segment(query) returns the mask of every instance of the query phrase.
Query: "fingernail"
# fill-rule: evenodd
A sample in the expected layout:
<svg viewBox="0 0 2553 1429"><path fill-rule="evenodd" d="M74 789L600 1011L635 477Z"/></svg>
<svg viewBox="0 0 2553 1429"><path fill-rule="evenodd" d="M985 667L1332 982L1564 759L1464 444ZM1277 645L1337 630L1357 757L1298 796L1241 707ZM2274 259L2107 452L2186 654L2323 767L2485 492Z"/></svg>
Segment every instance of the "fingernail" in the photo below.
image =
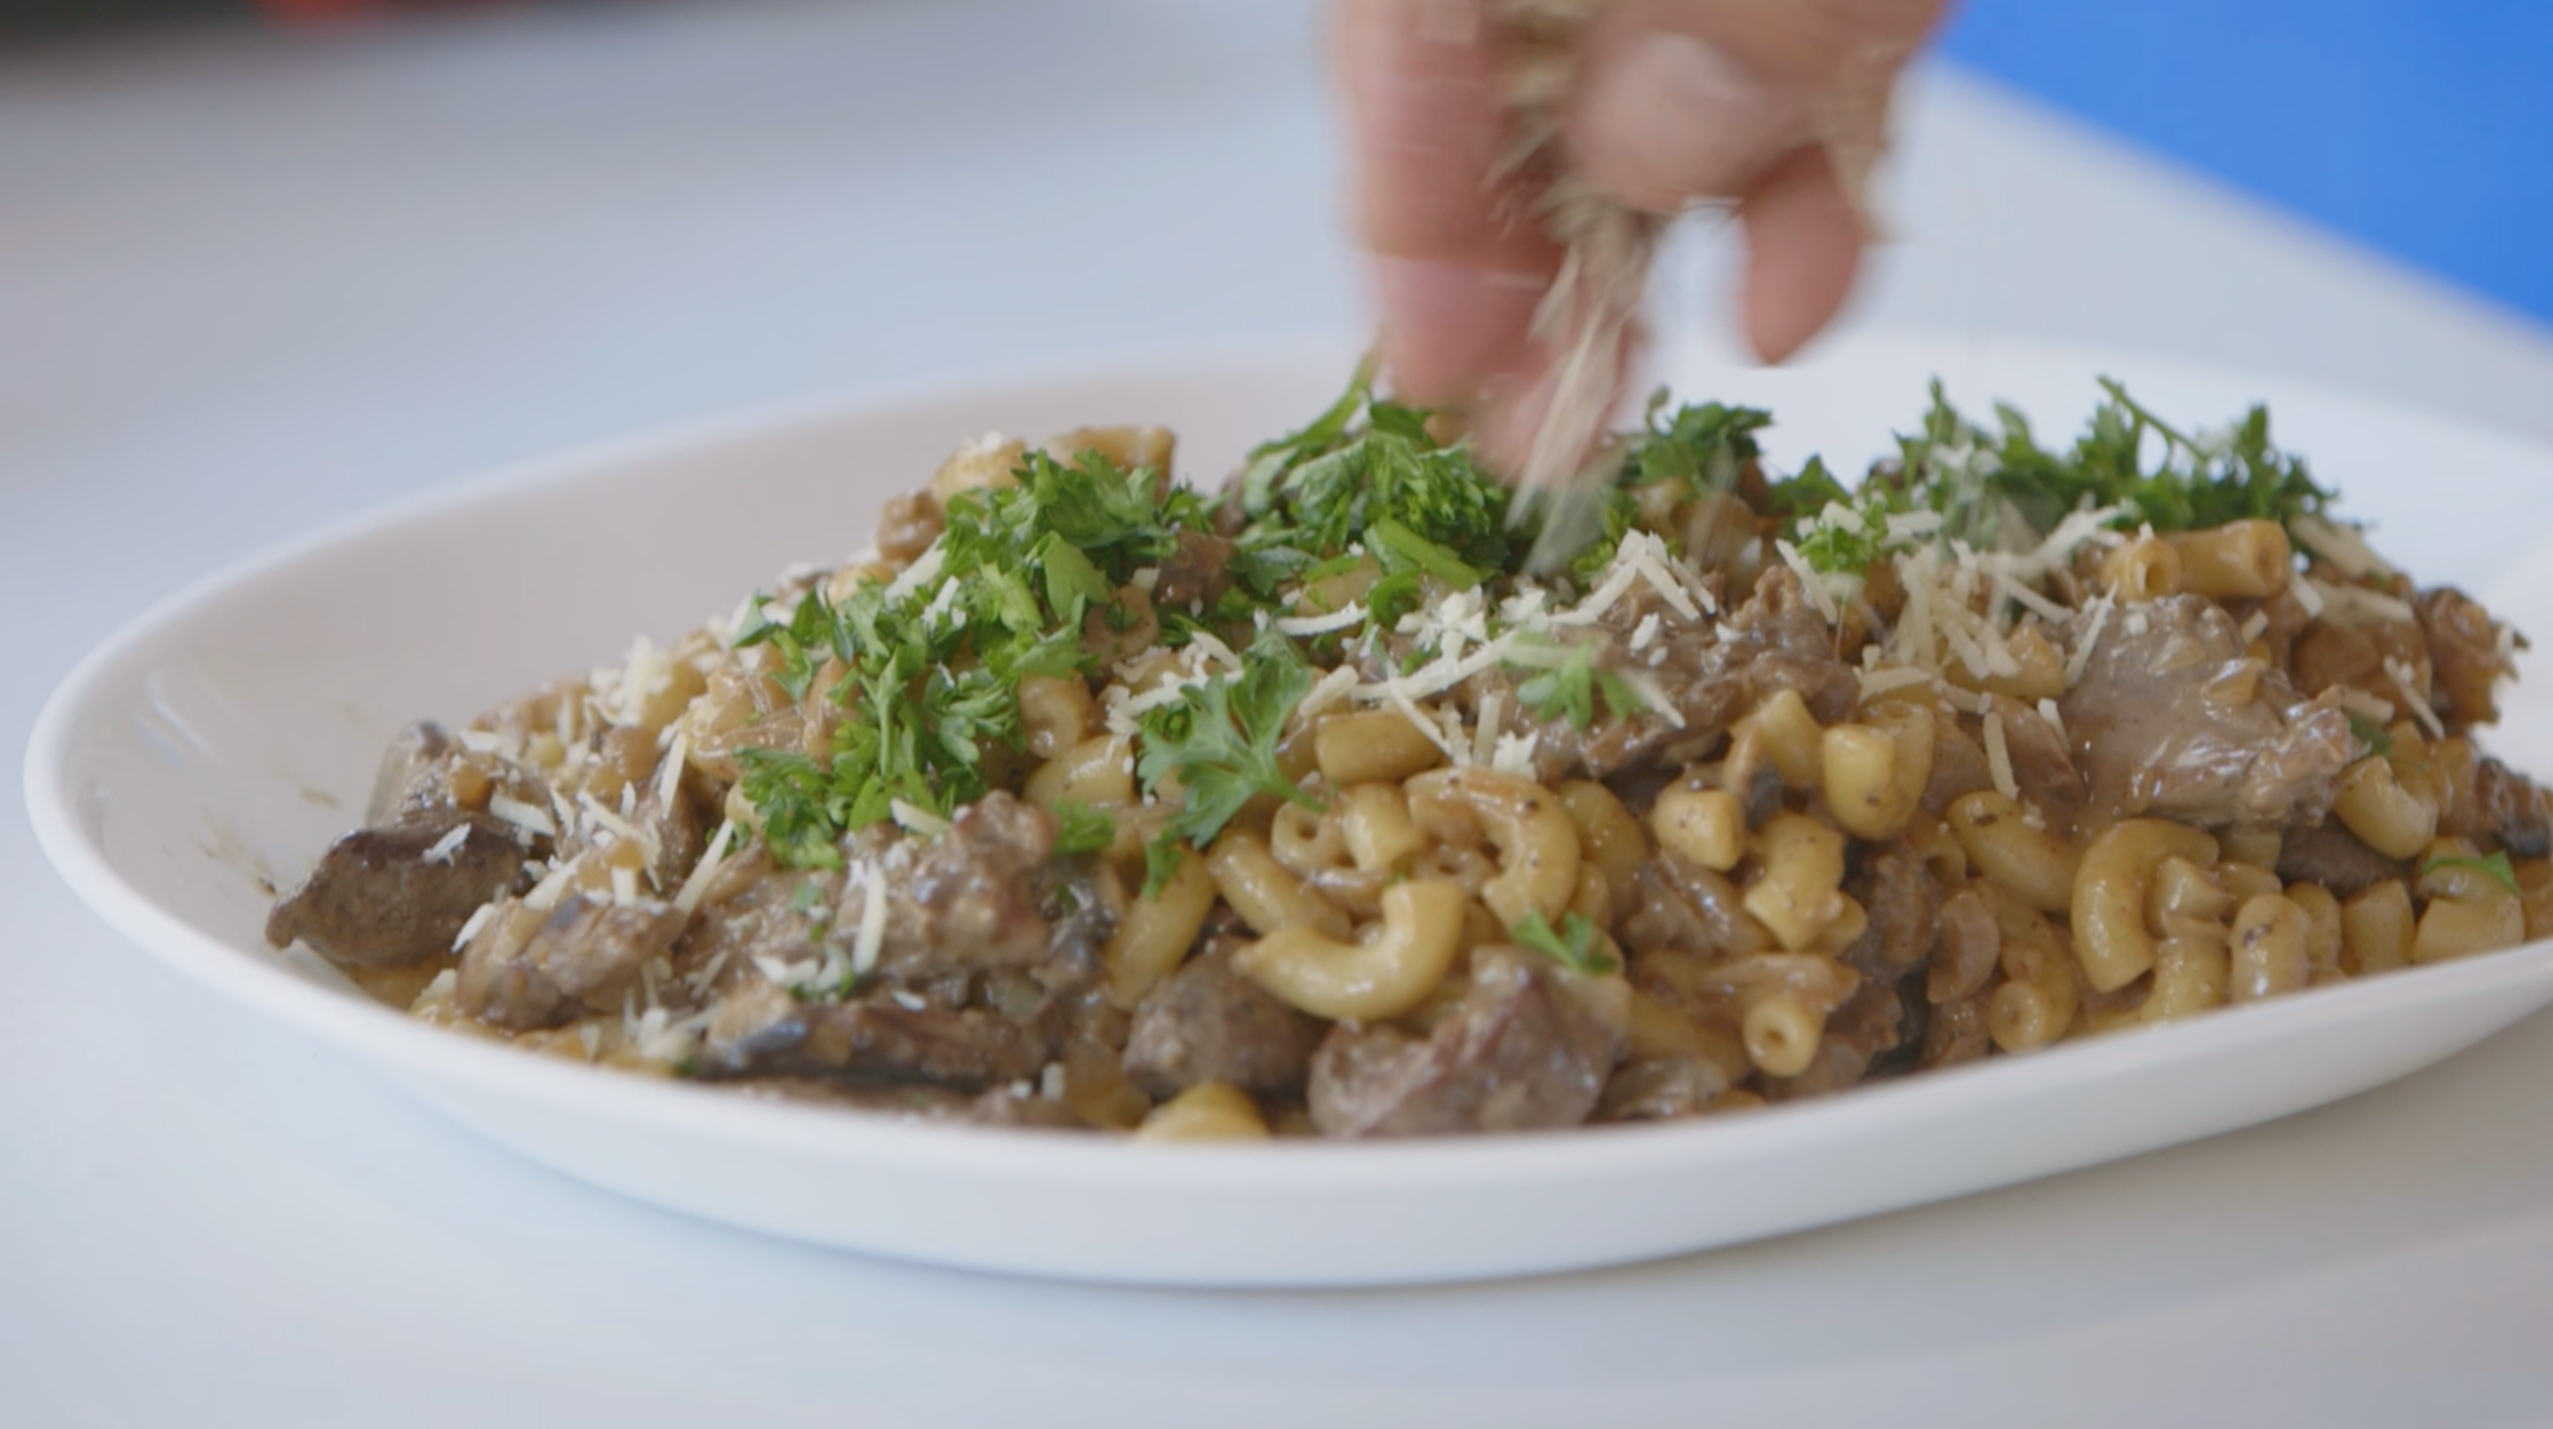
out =
<svg viewBox="0 0 2553 1429"><path fill-rule="evenodd" d="M1666 212L1694 199L1735 197L1765 166L1801 141L1806 129L1805 105L1793 94L1771 88L1719 48L1683 32L1660 30L1645 34L1612 57L1600 61L1579 81L1580 109L1574 135L1585 162L1602 182L1639 207Z"/></svg>

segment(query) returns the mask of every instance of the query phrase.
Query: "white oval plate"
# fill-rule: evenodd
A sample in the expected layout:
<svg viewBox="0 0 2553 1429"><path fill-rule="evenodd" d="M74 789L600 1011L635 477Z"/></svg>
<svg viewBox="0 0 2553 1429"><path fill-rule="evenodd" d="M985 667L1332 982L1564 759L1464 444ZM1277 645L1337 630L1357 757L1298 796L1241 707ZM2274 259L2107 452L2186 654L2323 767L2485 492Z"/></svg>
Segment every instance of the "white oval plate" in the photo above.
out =
<svg viewBox="0 0 2553 1429"><path fill-rule="evenodd" d="M365 999L323 964L263 946L264 877L296 872L353 819L383 740L409 717L460 717L544 679L610 659L640 630L662 639L721 609L790 560L835 558L858 543L883 497L920 483L955 442L990 428L1035 434L1100 420L1164 421L1180 429L1184 470L1216 476L1249 445L1318 411L1348 370L1344 353L1300 360L1216 363L753 417L634 441L478 481L297 542L170 599L80 665L44 710L29 748L25 785L40 841L71 885L108 921L177 969L380 1068L483 1134L593 1183L701 1216L827 1244L968 1267L1099 1280L1214 1285L1333 1285L1454 1280L1588 1267L1723 1245L2011 1183L2245 1126L2356 1093L2450 1055L2553 1000L2553 944L2411 972L2145 1033L1991 1062L1725 1120L1428 1143L1153 1148L1094 1136L912 1125L594 1070L431 1029ZM2268 395L2284 436L2390 529L2385 546L2427 579L2480 576L2510 563L2553 501L2553 458L2486 433L2333 394L2147 360L2118 363L2161 410L2210 421ZM2019 400L2049 434L2068 433L2092 401L2092 360L2049 348L1864 338L1803 369L1769 373L1671 361L1680 391L1768 402L1784 421L1773 447L1786 464L1816 444L1860 462L1920 413L1924 378L1941 371L1974 411L1993 395ZM2553 756L2553 723L2527 704L2500 747ZM2453 522L2416 520L2442 473L2454 480ZM2553 592L2525 589L2519 620L2553 611Z"/></svg>

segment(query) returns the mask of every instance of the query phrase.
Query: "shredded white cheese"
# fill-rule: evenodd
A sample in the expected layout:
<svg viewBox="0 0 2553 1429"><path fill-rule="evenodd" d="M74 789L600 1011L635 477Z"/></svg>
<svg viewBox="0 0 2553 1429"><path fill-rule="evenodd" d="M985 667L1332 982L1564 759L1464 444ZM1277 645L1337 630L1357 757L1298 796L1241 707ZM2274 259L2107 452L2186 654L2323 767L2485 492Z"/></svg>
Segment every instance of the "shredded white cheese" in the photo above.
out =
<svg viewBox="0 0 2553 1429"><path fill-rule="evenodd" d="M2324 613L2325 603L2321 590L2311 578L2290 581L2289 588L2309 617L2319 617Z"/></svg>
<svg viewBox="0 0 2553 1429"><path fill-rule="evenodd" d="M2105 594L2094 598L2088 607L2089 617L2082 636L2068 659L2065 669L2065 678L2069 687L2079 683L2086 672L2114 607L2111 598Z"/></svg>
<svg viewBox="0 0 2553 1429"><path fill-rule="evenodd" d="M1361 602L1352 602L1338 610L1327 614L1279 618L1272 622L1273 628L1283 634L1297 637L1318 635L1361 625L1367 618L1367 609Z"/></svg>
<svg viewBox="0 0 2553 1429"><path fill-rule="evenodd" d="M936 838L947 833L950 827L950 821L929 810L900 799L890 799L889 810L895 822L910 832L926 837Z"/></svg>
<svg viewBox="0 0 2553 1429"><path fill-rule="evenodd" d="M2062 743L2071 744L2057 700L2042 697L2037 704L2038 712L2046 721Z"/></svg>
<svg viewBox="0 0 2553 1429"><path fill-rule="evenodd" d="M2445 732L2440 718L2427 700L2419 695L2414 678L2416 672L2399 656L2387 656L2383 662L2384 672L2402 695L2402 704L2432 738L2443 738Z"/></svg>
<svg viewBox="0 0 2553 1429"><path fill-rule="evenodd" d="M457 953L467 945L497 912L498 903L493 900L483 904L471 914L457 933L451 949Z"/></svg>
<svg viewBox="0 0 2553 1429"><path fill-rule="evenodd" d="M1984 745L1991 777L1998 792L2008 799L2019 800L2020 794L2014 774L2004 727L2000 713L1989 708L1983 718Z"/></svg>
<svg viewBox="0 0 2553 1429"><path fill-rule="evenodd" d="M2254 611L2244 622L2240 628L2240 637L2247 645L2261 638L2268 626L2268 616L2266 611Z"/></svg>
<svg viewBox="0 0 2553 1429"><path fill-rule="evenodd" d="M503 794L493 794L489 801L489 812L502 821L532 834L553 837L558 836L559 828L550 811Z"/></svg>
<svg viewBox="0 0 2553 1429"><path fill-rule="evenodd" d="M1657 613L1651 612L1643 615L1629 638L1628 649L1635 653L1643 651L1656 639L1660 628L1660 621Z"/></svg>
<svg viewBox="0 0 2553 1429"><path fill-rule="evenodd" d="M1297 722L1307 722L1345 697L1359 684L1360 677L1355 667L1343 665L1324 673L1297 704L1294 714Z"/></svg>
<svg viewBox="0 0 2553 1429"><path fill-rule="evenodd" d="M1860 683L1862 700L1866 701L1895 690L1934 683L1937 677L1928 671L1905 666L1890 666L1857 672Z"/></svg>
<svg viewBox="0 0 2553 1429"><path fill-rule="evenodd" d="M713 835L699 862L693 869L672 901L673 908L687 915L696 911L709 885L725 861L730 844L736 838L737 826L733 819L724 820Z"/></svg>
<svg viewBox="0 0 2553 1429"><path fill-rule="evenodd" d="M565 893L577 865L573 863L562 863L555 867L522 898L524 906L541 911L554 909Z"/></svg>
<svg viewBox="0 0 2553 1429"><path fill-rule="evenodd" d="M889 910L882 871L871 867L862 869L863 893L862 914L855 938L851 967L857 976L866 976L874 969L882 951Z"/></svg>
<svg viewBox="0 0 2553 1429"><path fill-rule="evenodd" d="M424 851L423 858L429 863L448 864L467 841L473 826L470 822L464 821L453 828Z"/></svg>

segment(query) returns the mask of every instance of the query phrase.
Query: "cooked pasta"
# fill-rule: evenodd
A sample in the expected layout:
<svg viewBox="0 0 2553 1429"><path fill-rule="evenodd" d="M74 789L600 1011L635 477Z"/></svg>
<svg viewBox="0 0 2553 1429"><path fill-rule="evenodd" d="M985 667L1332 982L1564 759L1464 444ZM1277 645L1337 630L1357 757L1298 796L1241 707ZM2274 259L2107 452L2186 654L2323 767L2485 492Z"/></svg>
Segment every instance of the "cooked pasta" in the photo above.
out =
<svg viewBox="0 0 2553 1429"><path fill-rule="evenodd" d="M544 1053L774 1095L985 1123L1106 1129L1153 1142L1482 1132L1719 1114L2185 1018L2509 946L2553 927L2546 799L2473 743L2521 642L2470 600L2385 567L2255 414L2213 439L2184 437L2114 388L2073 448L1975 427L1942 400L1855 491L1815 463L1780 476L1759 449L1760 411L1662 404L1611 448L1600 527L1547 570L1559 534L1474 463L1456 417L1392 403L1361 378L1331 411L1255 452L1216 496L1174 483L1171 434L1134 426L968 442L885 511L871 549L754 594L730 616L447 729L413 725L389 752L368 813L274 909L270 938L305 942L420 1017Z"/></svg>

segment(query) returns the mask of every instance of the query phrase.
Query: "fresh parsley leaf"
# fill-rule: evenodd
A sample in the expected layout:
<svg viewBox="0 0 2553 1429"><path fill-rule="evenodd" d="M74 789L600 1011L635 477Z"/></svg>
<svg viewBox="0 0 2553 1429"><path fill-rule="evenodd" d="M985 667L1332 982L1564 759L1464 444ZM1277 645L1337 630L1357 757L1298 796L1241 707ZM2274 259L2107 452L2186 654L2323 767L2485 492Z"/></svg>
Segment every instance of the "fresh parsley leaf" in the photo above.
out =
<svg viewBox="0 0 2553 1429"><path fill-rule="evenodd" d="M2368 747L2369 755L2363 757L2385 757L2391 754L2394 742L2388 731L2361 715L2351 711L2347 716L2350 733Z"/></svg>
<svg viewBox="0 0 2553 1429"><path fill-rule="evenodd" d="M2434 858L2423 864L2420 871L2423 876L2441 868L2469 868L2483 873L2514 896L2521 891L2507 851L2501 850L2480 858L2452 857Z"/></svg>
<svg viewBox="0 0 2553 1429"><path fill-rule="evenodd" d="M1648 701L1616 672L1595 669L1591 646L1580 644L1567 647L1556 659L1517 686L1518 700L1544 721L1567 720L1573 728L1585 729L1595 720L1599 701L1616 718L1629 718L1649 709Z"/></svg>
<svg viewBox="0 0 2553 1429"><path fill-rule="evenodd" d="M1831 473L1820 457L1812 456L1796 475L1769 483L1762 504L1764 512L1798 521L1812 518L1833 505L1854 506L1855 498Z"/></svg>
<svg viewBox="0 0 2553 1429"><path fill-rule="evenodd" d="M742 768L740 782L746 797L762 817L762 835L776 861L786 868L839 868L843 862L835 841L847 819L832 772L806 755L769 749L747 748L737 751Z"/></svg>
<svg viewBox="0 0 2553 1429"><path fill-rule="evenodd" d="M1629 451L1623 482L1634 487L1675 480L1694 495L1735 489L1745 468L1758 460L1761 451L1754 434L1772 425L1770 414L1760 409L1724 405L1716 402L1682 406L1661 424L1668 393L1661 387L1650 400L1648 429Z"/></svg>
<svg viewBox="0 0 2553 1429"><path fill-rule="evenodd" d="M1796 529L1796 547L1802 559L1818 572L1829 574L1863 575L1890 546L1887 513L1881 504L1867 500L1857 505L1829 504L1815 519Z"/></svg>
<svg viewBox="0 0 2553 1429"><path fill-rule="evenodd" d="M1620 963L1604 946L1602 934L1590 920L1574 911L1564 914L1561 927L1556 931L1538 908L1509 929L1511 938L1517 945L1543 953L1573 971L1592 976L1608 975L1619 970Z"/></svg>
<svg viewBox="0 0 2553 1429"><path fill-rule="evenodd" d="M1179 702L1144 714L1137 773L1149 793L1175 774L1185 799L1156 841L1204 847L1255 797L1268 793L1317 810L1322 805L1279 768L1276 751L1288 716L1312 685L1312 673L1286 639L1272 632L1251 646L1241 676L1215 676L1187 689ZM1166 875L1156 862L1154 886Z"/></svg>
<svg viewBox="0 0 2553 1429"><path fill-rule="evenodd" d="M1058 821L1058 831L1053 850L1060 857L1098 852L1109 847L1115 841L1117 825L1114 816L1106 811L1070 801L1061 801L1054 811Z"/></svg>

